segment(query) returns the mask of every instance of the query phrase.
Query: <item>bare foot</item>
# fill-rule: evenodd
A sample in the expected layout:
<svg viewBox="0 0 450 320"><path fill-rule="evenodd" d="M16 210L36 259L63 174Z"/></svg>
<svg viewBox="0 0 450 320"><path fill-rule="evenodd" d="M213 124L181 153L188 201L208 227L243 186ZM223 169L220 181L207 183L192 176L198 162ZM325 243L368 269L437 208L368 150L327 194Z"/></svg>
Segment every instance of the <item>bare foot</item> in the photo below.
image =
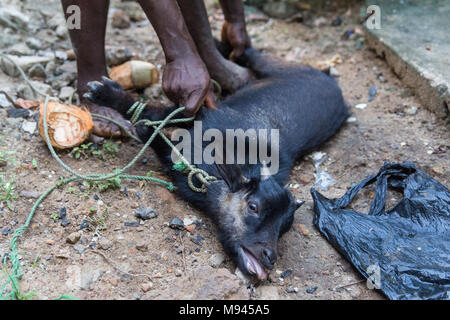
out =
<svg viewBox="0 0 450 320"><path fill-rule="evenodd" d="M94 127L92 133L94 141L99 142L104 139L100 138L115 138L128 137L128 135L124 132L116 125L109 121L93 117ZM83 99L83 104L85 104L91 113L98 114L112 119L118 122L132 134L136 135L136 131L134 126L128 121L124 119L122 115L118 112L111 108L96 105L86 99Z"/></svg>

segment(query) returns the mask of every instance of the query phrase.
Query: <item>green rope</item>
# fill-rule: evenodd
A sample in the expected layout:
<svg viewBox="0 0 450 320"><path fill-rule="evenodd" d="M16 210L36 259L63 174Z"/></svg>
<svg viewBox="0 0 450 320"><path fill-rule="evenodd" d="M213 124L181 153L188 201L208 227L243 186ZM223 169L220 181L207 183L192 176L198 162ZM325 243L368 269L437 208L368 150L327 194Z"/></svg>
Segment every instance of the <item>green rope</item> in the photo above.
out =
<svg viewBox="0 0 450 320"><path fill-rule="evenodd" d="M156 182L165 185L168 190L172 191L176 189L172 183L157 178L124 174L124 172L133 166L140 158L147 149L158 134L162 137L180 158L183 165L183 170L189 170L188 183L192 190L199 192L206 192L206 185L212 181L216 180L216 178L208 175L205 171L198 169L186 160L172 143L161 131L168 124L192 121L193 118L171 119L186 108L181 107L171 113L163 120L159 121L139 120L140 114L147 105L138 102L133 105L128 112L133 114L131 118L134 125L142 124L154 127L154 132L136 156L124 167L109 174L94 174L82 175L77 173L63 162L56 153L50 142L48 131L47 116L47 111L49 100L59 101L57 98L53 98L35 88L22 69L15 61L5 55L0 53L1 57L5 58L14 64L24 79L35 92L45 97L43 116L44 134L47 145L52 155L59 164L67 171L74 176L60 181L49 188L37 199L32 208L25 223L15 231L13 236L10 241L10 253L8 257L11 262L12 267L9 273L6 267L7 259L4 263L4 268L8 279L2 286L0 290L0 300L15 299L23 299L25 295L21 294L19 281L23 275L20 267L20 263L17 250L19 237L27 230L35 213L39 206L50 193L57 188L64 186L71 182L79 180L90 181L99 181L106 180L117 177L124 179L133 179ZM139 138L133 135L119 123L110 118L95 114L92 115L94 117L110 121L126 132L129 136L137 141L142 142ZM202 183L201 187L195 186L192 181L194 174ZM69 299L74 299L70 296L62 295L54 300ZM10 285L10 292L6 294L5 292L8 285ZM182 168L178 163L174 168Z"/></svg>

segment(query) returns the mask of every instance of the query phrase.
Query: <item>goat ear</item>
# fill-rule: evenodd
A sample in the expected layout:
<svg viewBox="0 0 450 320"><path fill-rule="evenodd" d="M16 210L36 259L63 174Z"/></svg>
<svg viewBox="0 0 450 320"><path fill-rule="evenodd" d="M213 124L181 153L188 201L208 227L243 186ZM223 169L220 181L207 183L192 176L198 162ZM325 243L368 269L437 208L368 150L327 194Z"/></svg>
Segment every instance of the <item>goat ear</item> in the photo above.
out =
<svg viewBox="0 0 450 320"><path fill-rule="evenodd" d="M250 182L242 173L239 167L235 164L216 164L216 167L219 173L222 178L226 183L231 191L231 192L235 192L243 187Z"/></svg>
<svg viewBox="0 0 450 320"><path fill-rule="evenodd" d="M296 209L299 209L305 202L305 201L296 200Z"/></svg>

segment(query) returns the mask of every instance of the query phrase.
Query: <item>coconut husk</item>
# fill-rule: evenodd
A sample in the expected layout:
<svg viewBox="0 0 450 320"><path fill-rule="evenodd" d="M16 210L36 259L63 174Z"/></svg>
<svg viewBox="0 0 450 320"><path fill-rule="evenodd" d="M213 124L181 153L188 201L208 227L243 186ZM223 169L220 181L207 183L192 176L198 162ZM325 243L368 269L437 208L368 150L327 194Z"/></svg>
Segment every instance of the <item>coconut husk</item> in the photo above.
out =
<svg viewBox="0 0 450 320"><path fill-rule="evenodd" d="M110 79L119 83L125 90L132 89L142 89L151 86L159 81L159 73L156 67L152 64L147 62L135 60L132 60L120 65L112 68L109 75Z"/></svg>
<svg viewBox="0 0 450 320"><path fill-rule="evenodd" d="M89 135L93 127L93 121L90 112L85 108L80 108L74 105L64 105L53 101L49 101L47 109L47 116L48 132L51 144L55 147L61 149L72 148L83 143ZM39 132L42 138L45 139L43 120L44 110L44 103L40 103L39 128Z"/></svg>

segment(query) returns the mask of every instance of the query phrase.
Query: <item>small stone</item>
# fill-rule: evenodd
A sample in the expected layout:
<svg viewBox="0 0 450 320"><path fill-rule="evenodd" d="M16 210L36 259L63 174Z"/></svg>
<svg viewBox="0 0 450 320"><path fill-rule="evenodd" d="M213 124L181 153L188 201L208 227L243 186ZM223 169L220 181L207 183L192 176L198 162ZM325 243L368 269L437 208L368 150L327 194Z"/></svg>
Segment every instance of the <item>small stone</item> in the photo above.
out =
<svg viewBox="0 0 450 320"><path fill-rule="evenodd" d="M190 238L191 241L196 244L200 246L202 245L201 241L205 239L204 238L200 236L195 237L197 238Z"/></svg>
<svg viewBox="0 0 450 320"><path fill-rule="evenodd" d="M61 224L64 228L65 227L69 225L70 223L71 225L71 221L65 218L63 220L62 218Z"/></svg>
<svg viewBox="0 0 450 320"><path fill-rule="evenodd" d="M58 218L63 220L66 219L67 214L67 210L66 207L62 207L62 209L61 207L58 214Z"/></svg>
<svg viewBox="0 0 450 320"><path fill-rule="evenodd" d="M148 292L153 286L154 285L150 282L148 282L141 285L141 287L142 291L144 292Z"/></svg>
<svg viewBox="0 0 450 320"><path fill-rule="evenodd" d="M29 110L25 109L14 108L16 109L11 109L7 110L8 117L11 118L26 118L30 116L31 114L31 113Z"/></svg>
<svg viewBox="0 0 450 320"><path fill-rule="evenodd" d="M139 206L136 210L135 213L135 215L139 218L143 220L147 220L152 219L158 217L158 213L153 209L149 207L144 208L146 207Z"/></svg>
<svg viewBox="0 0 450 320"><path fill-rule="evenodd" d="M40 197L40 193L35 191L27 191L23 190L19 192L19 196L22 197L27 198L31 198L36 199Z"/></svg>
<svg viewBox="0 0 450 320"><path fill-rule="evenodd" d="M69 99L72 95L74 93L75 89L71 87L62 87L60 90L59 97L61 100L65 100Z"/></svg>
<svg viewBox="0 0 450 320"><path fill-rule="evenodd" d="M5 236L9 236L7 235L13 232L13 230L7 227L6 226L3 230L2 228L2 235Z"/></svg>
<svg viewBox="0 0 450 320"><path fill-rule="evenodd" d="M6 108L13 107L13 105L7 98L4 94L0 93L0 107L2 108Z"/></svg>
<svg viewBox="0 0 450 320"><path fill-rule="evenodd" d="M85 250L87 248L83 245L78 243L74 245L73 248L75 251L81 255Z"/></svg>
<svg viewBox="0 0 450 320"><path fill-rule="evenodd" d="M290 277L292 275L293 271L289 269L285 271L279 276L284 279Z"/></svg>
<svg viewBox="0 0 450 320"><path fill-rule="evenodd" d="M44 242L49 245L53 245L55 242L55 240L49 239Z"/></svg>
<svg viewBox="0 0 450 320"><path fill-rule="evenodd" d="M180 218L176 217L172 219L169 224L169 227L173 229L183 230L184 228L184 224L182 220Z"/></svg>
<svg viewBox="0 0 450 320"><path fill-rule="evenodd" d="M131 24L130 23L130 19L126 12L120 9L119 9L115 11L112 18L112 25L114 28L123 29L129 28Z"/></svg>
<svg viewBox="0 0 450 320"><path fill-rule="evenodd" d="M191 233L194 233L196 228L197 227L193 224L191 225L186 226L186 230Z"/></svg>
<svg viewBox="0 0 450 320"><path fill-rule="evenodd" d="M310 287L305 291L307 292L305 293L312 294L319 288L316 286L312 287Z"/></svg>
<svg viewBox="0 0 450 320"><path fill-rule="evenodd" d="M47 77L45 69L41 64L36 64L29 69L28 74L30 78L43 78L45 79Z"/></svg>
<svg viewBox="0 0 450 320"><path fill-rule="evenodd" d="M342 24L342 18L339 16L338 16L334 18L331 23L332 26L338 26Z"/></svg>
<svg viewBox="0 0 450 320"><path fill-rule="evenodd" d="M407 113L409 115L413 115L417 114L418 108L414 106L410 106L412 107L407 107L409 108L405 109L405 113Z"/></svg>
<svg viewBox="0 0 450 320"><path fill-rule="evenodd" d="M70 244L76 244L79 240L81 236L79 232L74 232L72 233L67 237L66 242Z"/></svg>
<svg viewBox="0 0 450 320"><path fill-rule="evenodd" d="M368 102L370 102L374 100L376 96L377 92L377 86L371 86L369 89L369 97Z"/></svg>
<svg viewBox="0 0 450 320"><path fill-rule="evenodd" d="M304 236L308 236L308 237L310 236L310 232L303 224L299 224L299 228L301 232Z"/></svg>
<svg viewBox="0 0 450 320"><path fill-rule="evenodd" d="M214 268L218 268L225 260L225 256L221 253L215 253L210 257L208 261L210 266L211 265Z"/></svg>
<svg viewBox="0 0 450 320"><path fill-rule="evenodd" d="M137 242L136 247L137 250L144 252L148 250L148 244L145 240L141 240Z"/></svg>
<svg viewBox="0 0 450 320"><path fill-rule="evenodd" d="M340 75L337 69L333 67L330 67L329 72L331 76L335 77L339 77Z"/></svg>
<svg viewBox="0 0 450 320"><path fill-rule="evenodd" d="M103 237L99 239L98 244L99 248L104 250L108 250L109 249L113 246L113 242L110 240L104 237Z"/></svg>
<svg viewBox="0 0 450 320"><path fill-rule="evenodd" d="M297 293L299 291L298 287L294 287L290 286L286 288L286 292L289 293Z"/></svg>
<svg viewBox="0 0 450 320"><path fill-rule="evenodd" d="M31 49L37 50L41 49L42 45L41 41L39 39L32 37L34 38L27 38L25 42L27 46Z"/></svg>
<svg viewBox="0 0 450 320"><path fill-rule="evenodd" d="M90 226L88 221L85 219L83 219L81 225L80 224L80 229L90 228L88 227Z"/></svg>
<svg viewBox="0 0 450 320"><path fill-rule="evenodd" d="M183 273L182 272L180 269L176 269L175 272L175 276L177 277L181 277Z"/></svg>
<svg viewBox="0 0 450 320"><path fill-rule="evenodd" d="M24 123L22 125L22 130L30 134L34 134L35 131L37 127L37 123L34 121L24 121Z"/></svg>
<svg viewBox="0 0 450 320"><path fill-rule="evenodd" d="M361 109L361 110L366 108L367 106L367 104L357 104L355 107L355 108L360 109Z"/></svg>
<svg viewBox="0 0 450 320"><path fill-rule="evenodd" d="M140 223L136 221L132 221L134 222L125 222L124 225L128 227L139 227L140 225Z"/></svg>

